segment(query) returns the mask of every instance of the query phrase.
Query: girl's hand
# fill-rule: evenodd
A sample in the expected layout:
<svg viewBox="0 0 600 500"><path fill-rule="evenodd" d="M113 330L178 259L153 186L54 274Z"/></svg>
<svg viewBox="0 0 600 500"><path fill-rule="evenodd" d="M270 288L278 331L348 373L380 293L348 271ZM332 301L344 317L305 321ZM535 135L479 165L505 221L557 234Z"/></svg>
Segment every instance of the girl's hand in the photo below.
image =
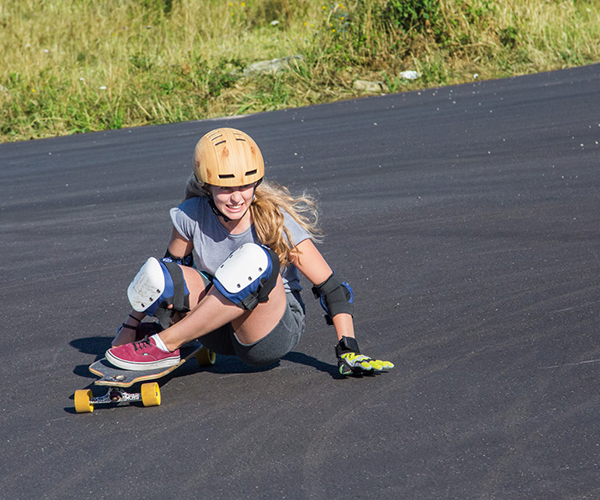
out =
<svg viewBox="0 0 600 500"><path fill-rule="evenodd" d="M336 354L338 358L338 369L341 375L345 376L352 375L359 375L379 372L393 368L395 367L391 362L387 361L376 360L361 354L357 343L355 339L350 337L342 337L336 348Z"/></svg>

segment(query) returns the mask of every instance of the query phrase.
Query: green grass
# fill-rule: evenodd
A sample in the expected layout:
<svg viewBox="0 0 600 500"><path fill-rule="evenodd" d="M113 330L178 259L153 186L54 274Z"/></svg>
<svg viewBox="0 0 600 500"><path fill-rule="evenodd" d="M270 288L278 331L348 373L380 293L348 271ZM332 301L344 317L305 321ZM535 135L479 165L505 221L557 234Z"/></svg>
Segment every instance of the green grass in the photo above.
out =
<svg viewBox="0 0 600 500"><path fill-rule="evenodd" d="M352 85L356 79L383 81L391 92L473 81L519 75L587 64L600 61L600 9L598 0L471 0L356 0L351 4L296 0L250 0L246 2L205 0L4 0L0 6L0 142L12 141L142 125L167 123L293 107L357 97ZM287 72L244 76L243 69L252 62L301 54ZM402 70L416 70L423 75L418 81L409 81L398 76Z"/></svg>

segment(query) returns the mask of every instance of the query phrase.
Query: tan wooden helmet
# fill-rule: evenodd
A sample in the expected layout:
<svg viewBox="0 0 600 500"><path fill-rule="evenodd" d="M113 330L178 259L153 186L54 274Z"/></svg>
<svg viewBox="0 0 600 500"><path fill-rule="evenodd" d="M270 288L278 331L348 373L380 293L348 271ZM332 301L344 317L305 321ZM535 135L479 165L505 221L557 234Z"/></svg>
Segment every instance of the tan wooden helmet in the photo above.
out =
<svg viewBox="0 0 600 500"><path fill-rule="evenodd" d="M205 134L197 143L194 155L194 173L199 183L225 187L241 186L250 184L261 180L264 176L264 161L260 150L252 138L244 132L231 128L219 128Z"/></svg>

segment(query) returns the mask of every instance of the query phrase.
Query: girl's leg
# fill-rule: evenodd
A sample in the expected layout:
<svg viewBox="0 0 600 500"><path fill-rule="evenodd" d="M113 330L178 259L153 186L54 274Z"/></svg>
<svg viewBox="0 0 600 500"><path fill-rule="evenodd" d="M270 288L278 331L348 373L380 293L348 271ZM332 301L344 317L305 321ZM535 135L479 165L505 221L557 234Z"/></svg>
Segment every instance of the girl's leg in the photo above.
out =
<svg viewBox="0 0 600 500"><path fill-rule="evenodd" d="M140 323L146 315L132 310L124 323L132 327L121 327L117 332L116 336L111 343L113 347L127 344L143 338L146 335L137 331L140 327ZM180 266L182 270L187 287L188 285L190 306L193 307L205 296L210 283L201 276L195 269L184 266ZM171 320L171 324L178 322L181 318L185 316L185 313L176 312ZM153 325L161 329L157 323L150 323ZM142 327L147 324L143 322ZM156 333L156 331L149 333L152 334Z"/></svg>
<svg viewBox="0 0 600 500"><path fill-rule="evenodd" d="M190 306L194 297L198 298L197 305L184 317L179 321L159 334L161 339L167 348L172 352L185 343L209 333L226 324L231 322L238 339L245 344L251 344L266 336L278 323L284 312L286 305L285 291L281 277L279 275L274 289L270 292L268 302L259 303L252 311L242 309L221 294L213 285L206 294L198 293L194 289L194 283L187 280L185 269L184 273L190 294Z"/></svg>
<svg viewBox="0 0 600 500"><path fill-rule="evenodd" d="M170 326L147 340L112 348L107 351L106 356L110 363L121 368L135 370L173 366L179 362L179 347L188 342L197 339L230 323L240 344L250 345L264 338L275 328L286 311L287 301L282 279L279 273L279 262L274 260L278 257L270 250L252 243L240 247L230 255L217 272L210 289L206 291L206 284L200 275L194 270L183 268L184 278L188 289L191 311L183 317L174 316ZM144 269L138 274L141 283L145 285L144 278L153 285L152 269ZM142 301L146 295L141 294ZM164 321L165 315L161 314Z"/></svg>

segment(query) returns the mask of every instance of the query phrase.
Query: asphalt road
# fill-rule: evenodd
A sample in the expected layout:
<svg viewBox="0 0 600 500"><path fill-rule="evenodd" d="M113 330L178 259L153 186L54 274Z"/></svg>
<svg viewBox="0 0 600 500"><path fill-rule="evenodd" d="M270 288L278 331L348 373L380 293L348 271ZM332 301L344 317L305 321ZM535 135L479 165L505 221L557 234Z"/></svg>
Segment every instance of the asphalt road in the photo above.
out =
<svg viewBox="0 0 600 500"><path fill-rule="evenodd" d="M441 499L600 499L599 320L600 298L600 65L551 73L363 99L244 117L151 127L0 145L1 350L0 499L156 499L179 497L217 499L344 499L348 498ZM250 369L224 356L208 371L191 364L162 385L161 407L104 407L83 415L74 414L72 394L94 382L86 367L102 355L127 311L126 287L146 258L163 255L170 231L168 209L180 201L194 146L203 133L219 126L241 127L257 140L267 161L267 176L298 193L305 189L319 197L326 239L320 248L334 269L354 286L357 334L364 353L395 362L396 369L375 377L343 380L336 376L333 331L324 324L319 306L305 289L308 311L307 332L296 349L271 370Z"/></svg>

